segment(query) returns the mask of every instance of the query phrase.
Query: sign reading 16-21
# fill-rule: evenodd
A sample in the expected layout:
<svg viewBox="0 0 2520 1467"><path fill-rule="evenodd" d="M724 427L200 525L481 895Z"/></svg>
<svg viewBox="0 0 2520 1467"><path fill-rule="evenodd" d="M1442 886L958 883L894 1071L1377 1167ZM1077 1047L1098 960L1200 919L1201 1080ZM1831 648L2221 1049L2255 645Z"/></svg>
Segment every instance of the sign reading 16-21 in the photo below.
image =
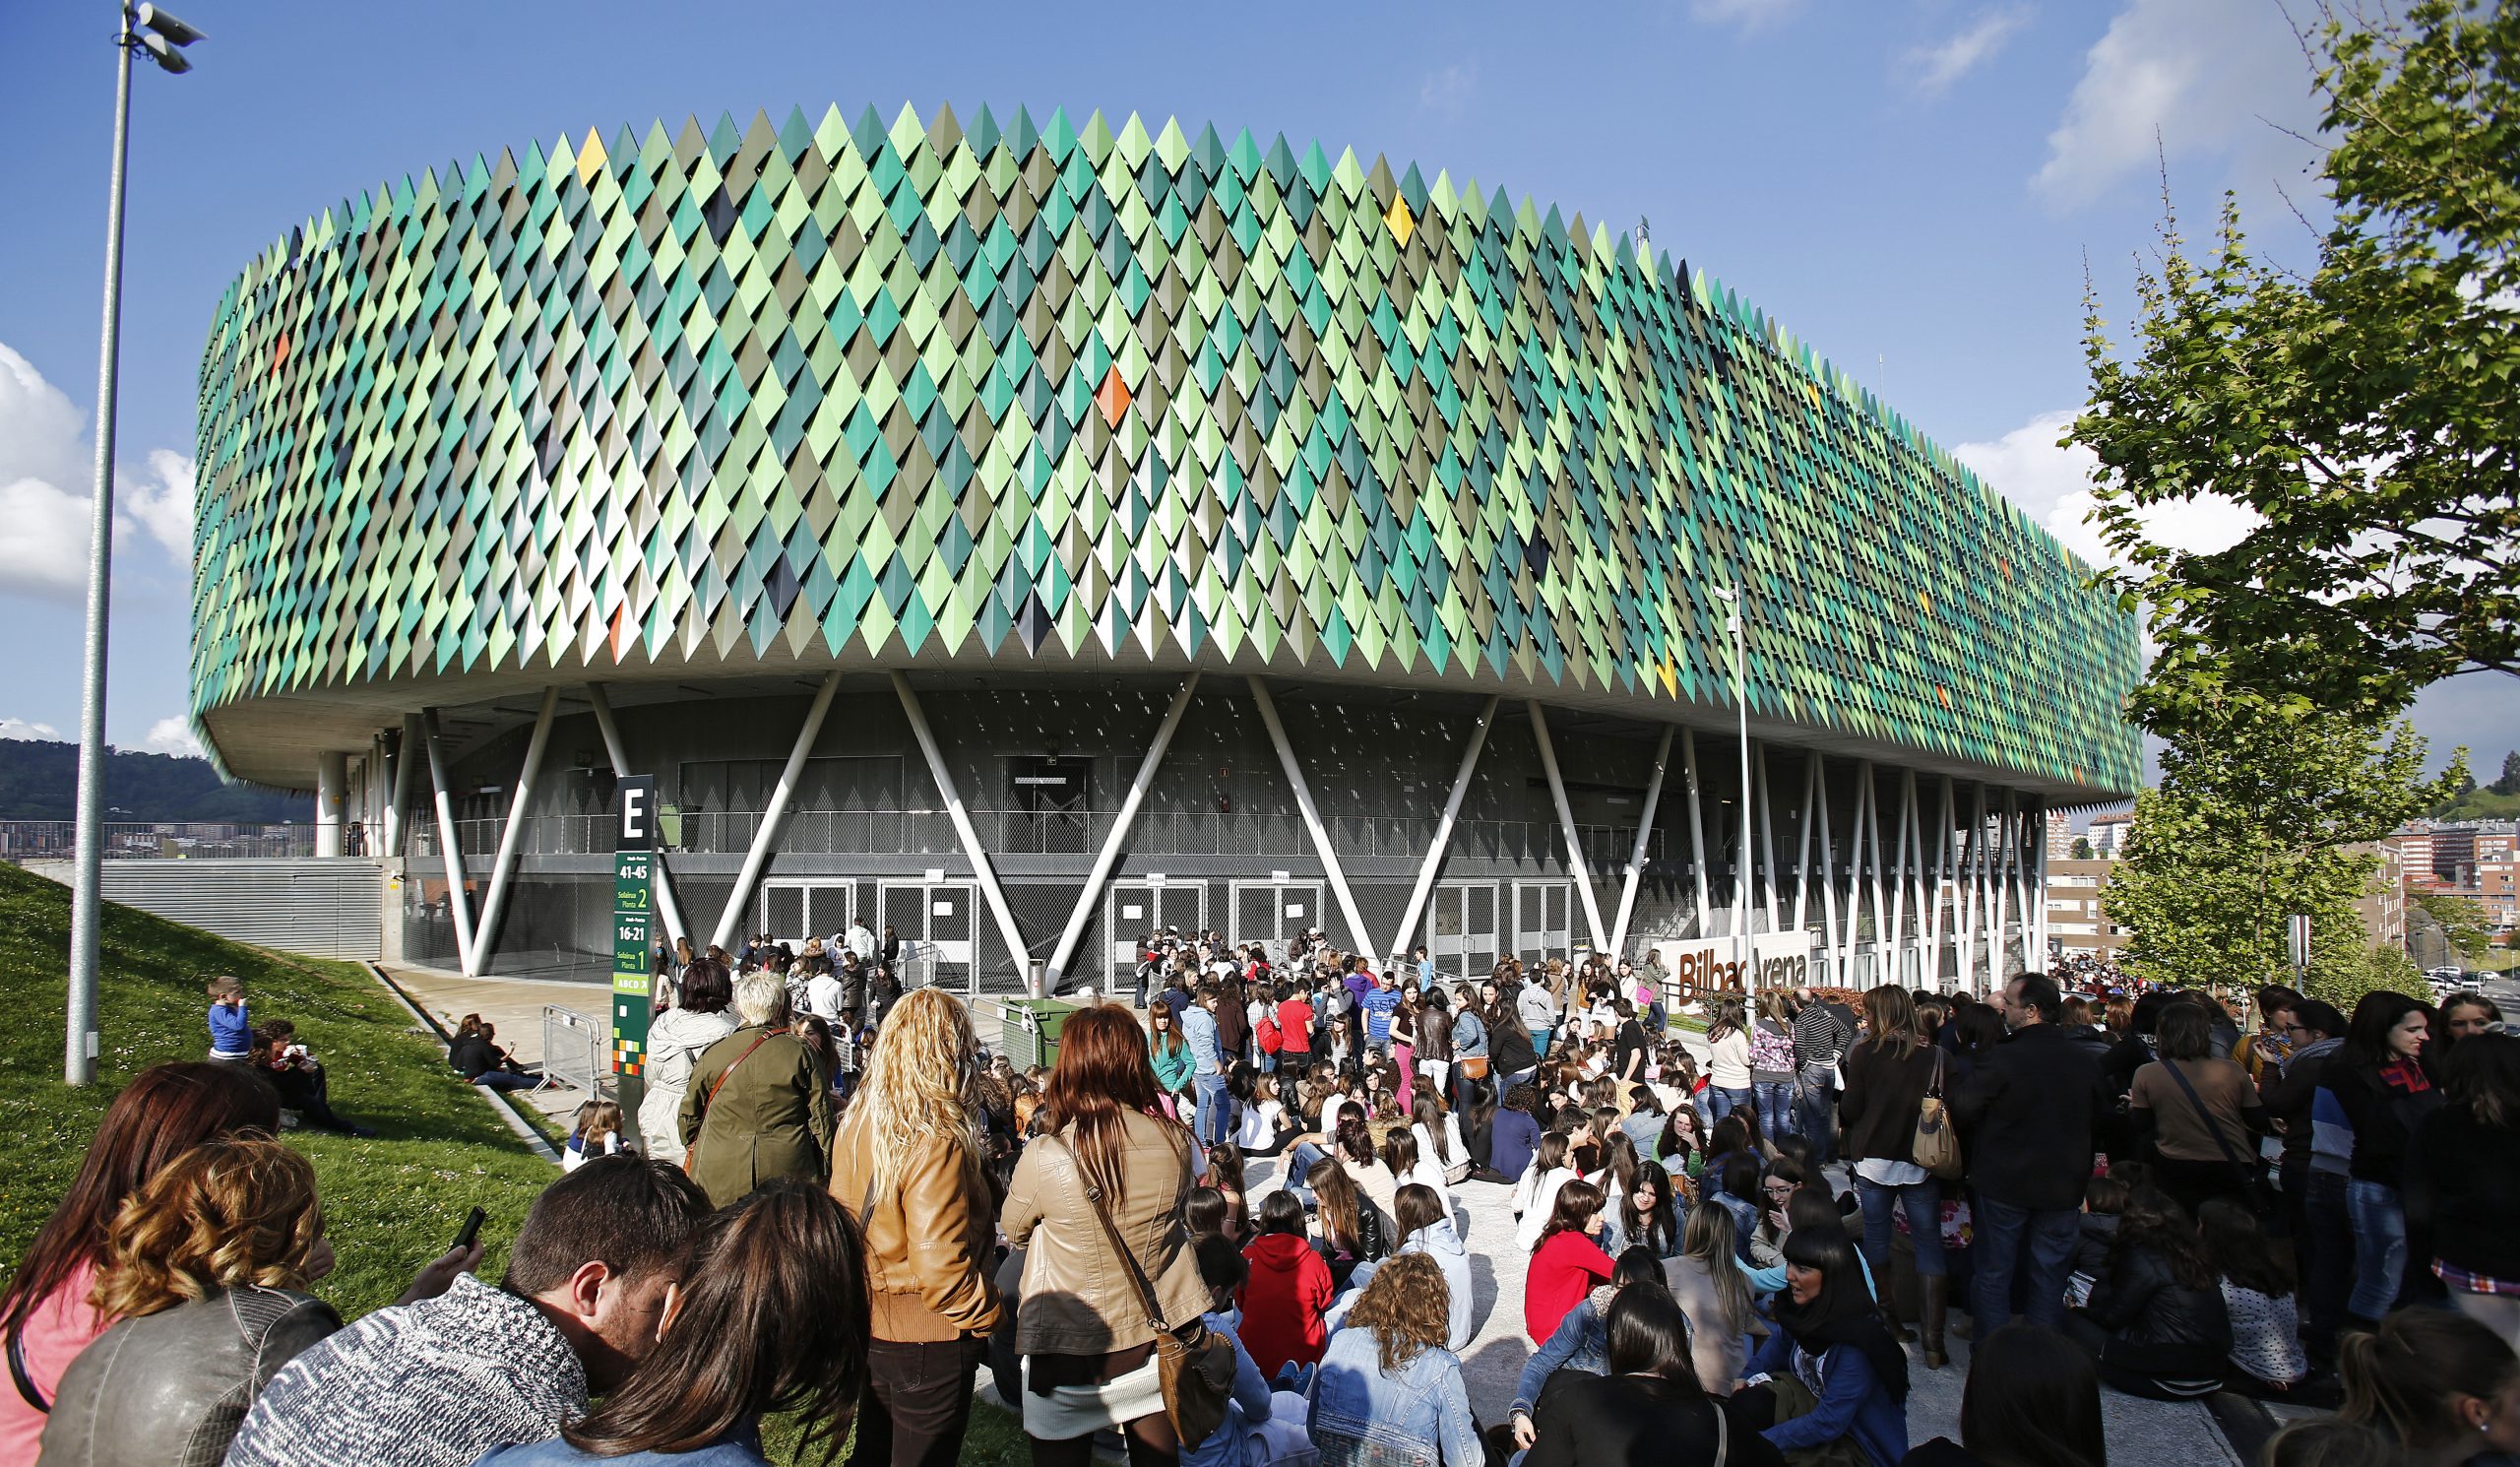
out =
<svg viewBox="0 0 2520 1467"><path fill-rule="evenodd" d="M641 1077L652 1009L652 898L655 782L653 776L628 776L618 781L619 824L616 843L612 987L612 1049L614 1073Z"/></svg>

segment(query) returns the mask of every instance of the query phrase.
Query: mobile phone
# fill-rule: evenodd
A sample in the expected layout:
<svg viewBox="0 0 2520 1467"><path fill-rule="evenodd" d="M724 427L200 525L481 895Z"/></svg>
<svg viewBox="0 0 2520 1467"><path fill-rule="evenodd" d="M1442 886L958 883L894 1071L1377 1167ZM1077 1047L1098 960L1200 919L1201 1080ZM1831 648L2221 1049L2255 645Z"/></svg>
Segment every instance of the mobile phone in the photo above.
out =
<svg viewBox="0 0 2520 1467"><path fill-rule="evenodd" d="M472 1246L486 1218L484 1210L477 1205L471 1209L465 1222L451 1245L451 1250L466 1250Z"/></svg>

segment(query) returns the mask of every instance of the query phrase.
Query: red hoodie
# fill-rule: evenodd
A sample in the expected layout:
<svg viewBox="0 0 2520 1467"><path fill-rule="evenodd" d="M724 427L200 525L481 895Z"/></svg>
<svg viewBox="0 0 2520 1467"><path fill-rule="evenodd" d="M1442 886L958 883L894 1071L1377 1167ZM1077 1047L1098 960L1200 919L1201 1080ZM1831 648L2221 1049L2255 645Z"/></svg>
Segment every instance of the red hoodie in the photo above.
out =
<svg viewBox="0 0 2520 1467"><path fill-rule="evenodd" d="M1316 1363L1323 1357L1327 1335L1323 1316L1335 1294L1330 1269L1303 1236L1275 1233L1262 1235L1244 1250L1251 1273L1235 1298L1242 1312L1239 1336L1264 1380L1272 1379L1288 1362Z"/></svg>

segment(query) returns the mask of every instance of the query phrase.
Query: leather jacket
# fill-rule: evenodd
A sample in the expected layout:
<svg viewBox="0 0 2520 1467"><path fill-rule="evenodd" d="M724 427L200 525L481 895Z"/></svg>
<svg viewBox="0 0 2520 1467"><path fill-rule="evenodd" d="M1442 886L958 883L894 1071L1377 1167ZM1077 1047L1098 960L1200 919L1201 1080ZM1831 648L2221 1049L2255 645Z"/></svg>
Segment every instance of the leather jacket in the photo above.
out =
<svg viewBox="0 0 2520 1467"><path fill-rule="evenodd" d="M342 1319L330 1305L304 1294L246 1285L208 1298L117 1323L79 1355L62 1379L42 1439L39 1467L218 1467L256 1396L288 1360L342 1328Z"/></svg>
<svg viewBox="0 0 2520 1467"><path fill-rule="evenodd" d="M936 1342L991 1330L997 1321L1000 1304L991 1276L994 1265L994 1226L988 1190L970 1145L942 1139L909 1148L898 1186L872 1186L876 1159L892 1144L878 1134L872 1110L860 1106L847 1115L835 1143L831 1194L858 1217L865 1236L872 1337L893 1342Z"/></svg>
<svg viewBox="0 0 2520 1467"><path fill-rule="evenodd" d="M1133 1277L1113 1252L1109 1236L1097 1217L1069 1143L1072 1132L1033 1140L1018 1163L998 1223L1012 1247L1027 1250L1016 1328L1019 1353L1098 1356L1149 1343L1156 1334ZM1132 1113L1126 1116L1121 1180L1126 1195L1109 1203L1110 1220L1148 1279L1169 1324L1200 1318L1212 1301L1200 1275L1180 1209L1193 1181L1191 1137L1175 1123Z"/></svg>
<svg viewBox="0 0 2520 1467"><path fill-rule="evenodd" d="M2147 1246L2120 1247L2107 1274L2096 1283L2085 1308L2088 1317L2110 1335L2103 1357L2107 1364L2162 1377L2216 1374L2232 1348L2232 1333L2226 1305L2219 1288L2191 1289L2178 1281L2162 1255Z"/></svg>

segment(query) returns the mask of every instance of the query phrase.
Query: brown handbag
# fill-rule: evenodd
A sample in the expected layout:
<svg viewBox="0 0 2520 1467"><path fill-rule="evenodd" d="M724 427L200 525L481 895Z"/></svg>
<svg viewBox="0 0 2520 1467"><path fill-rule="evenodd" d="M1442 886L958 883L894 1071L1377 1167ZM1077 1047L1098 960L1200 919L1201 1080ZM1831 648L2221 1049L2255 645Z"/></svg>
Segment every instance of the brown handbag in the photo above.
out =
<svg viewBox="0 0 2520 1467"><path fill-rule="evenodd" d="M1156 1333L1156 1357L1166 1414L1183 1450L1204 1443L1225 1422L1236 1367L1233 1342L1207 1328L1203 1316L1177 1326L1166 1323L1154 1287L1121 1238L1106 1209L1101 1189L1092 1182L1074 1149L1059 1141L1110 1244L1134 1282Z"/></svg>
<svg viewBox="0 0 2520 1467"><path fill-rule="evenodd" d="M1933 1077L1922 1101L1913 1143L1913 1162L1931 1177L1947 1180L1960 1179L1964 1170L1960 1146L1943 1099L1943 1055L1937 1047L1934 1052Z"/></svg>

